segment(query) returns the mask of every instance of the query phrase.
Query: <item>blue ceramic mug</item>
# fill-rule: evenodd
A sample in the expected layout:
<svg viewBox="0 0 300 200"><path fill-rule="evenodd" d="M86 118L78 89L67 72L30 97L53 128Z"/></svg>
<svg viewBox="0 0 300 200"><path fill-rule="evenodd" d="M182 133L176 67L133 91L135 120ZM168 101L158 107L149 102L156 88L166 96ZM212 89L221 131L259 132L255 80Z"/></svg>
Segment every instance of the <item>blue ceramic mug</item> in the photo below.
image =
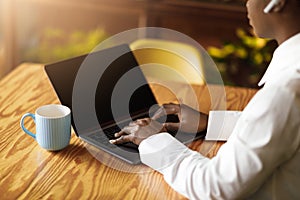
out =
<svg viewBox="0 0 300 200"><path fill-rule="evenodd" d="M29 113L24 114L21 119L20 124L23 131L35 139L40 146L45 149L51 151L55 151L60 150L64 148L68 145L70 141L71 131L71 112L69 108L65 106L61 105L51 104L52 105L47 105L40 107L36 110L35 114ZM24 125L24 118L31 117L34 121L36 125L36 132L35 134L26 129Z"/></svg>

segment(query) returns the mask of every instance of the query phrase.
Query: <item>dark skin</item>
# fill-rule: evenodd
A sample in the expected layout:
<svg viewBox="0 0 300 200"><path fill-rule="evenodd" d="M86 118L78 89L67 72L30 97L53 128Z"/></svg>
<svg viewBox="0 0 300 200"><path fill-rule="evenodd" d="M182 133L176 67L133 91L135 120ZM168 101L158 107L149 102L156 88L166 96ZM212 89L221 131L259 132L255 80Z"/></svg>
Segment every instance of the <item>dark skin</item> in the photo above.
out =
<svg viewBox="0 0 300 200"><path fill-rule="evenodd" d="M151 119L148 118L135 121L118 133L114 134L118 139L109 141L114 144L121 144L125 142L132 142L138 145L145 139L160 132L175 131L179 129L186 132L195 131L201 131L206 129L208 116L193 109L185 105L171 104L166 104L159 109ZM300 25L299 21L300 17L300 0L281 0L273 7L269 13L262 12L271 0L248 0L246 5L248 14L249 22L258 37L275 39L280 44L281 44L292 36L300 32ZM178 115L179 123L160 123L156 120L160 117L167 114L174 114Z"/></svg>
<svg viewBox="0 0 300 200"><path fill-rule="evenodd" d="M279 0L279 3L275 5L269 13L264 13L263 10L268 4L271 0L248 0L246 5L247 7L249 22L253 29L255 33L258 37L265 38L275 39L280 45L286 40L292 36L300 32L300 25L299 21L300 15L299 8L300 10L300 0Z"/></svg>
<svg viewBox="0 0 300 200"><path fill-rule="evenodd" d="M206 129L207 123L208 115L199 112L185 105L181 104L165 104L158 109L152 118L140 119L131 123L125 127L119 132L115 134L116 140L109 141L114 144L121 144L127 142L132 142L138 145L145 139L153 135L161 132L176 131L180 130L185 132L196 133ZM164 116L171 114L177 115L179 119L178 123L169 122L165 123L160 123L156 120Z"/></svg>

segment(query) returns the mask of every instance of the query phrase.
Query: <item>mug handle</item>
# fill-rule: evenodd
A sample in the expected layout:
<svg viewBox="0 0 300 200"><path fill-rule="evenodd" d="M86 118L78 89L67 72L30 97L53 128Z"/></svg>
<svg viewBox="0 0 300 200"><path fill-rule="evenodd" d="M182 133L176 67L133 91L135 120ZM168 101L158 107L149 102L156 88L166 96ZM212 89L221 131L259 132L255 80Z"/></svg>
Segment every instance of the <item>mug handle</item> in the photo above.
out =
<svg viewBox="0 0 300 200"><path fill-rule="evenodd" d="M31 113L27 113L23 115L20 122L20 125L23 131L35 139L36 139L36 135L28 130L28 129L25 128L24 123L24 119L27 117L31 117L34 121L35 123L35 115Z"/></svg>

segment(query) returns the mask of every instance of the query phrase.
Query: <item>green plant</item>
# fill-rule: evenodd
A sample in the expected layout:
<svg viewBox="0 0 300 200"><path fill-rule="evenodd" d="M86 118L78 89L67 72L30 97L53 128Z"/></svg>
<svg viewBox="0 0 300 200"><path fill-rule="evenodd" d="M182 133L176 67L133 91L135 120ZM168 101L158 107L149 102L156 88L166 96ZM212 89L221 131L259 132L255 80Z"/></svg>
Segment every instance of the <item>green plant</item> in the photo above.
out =
<svg viewBox="0 0 300 200"><path fill-rule="evenodd" d="M235 85L247 87L257 87L257 84L267 67L272 57L272 53L276 47L276 43L270 40L258 38L240 28L236 30L236 34L239 40L235 42L225 42L221 48L215 47L208 47L208 52L213 59L216 63L224 81L228 85Z"/></svg>
<svg viewBox="0 0 300 200"><path fill-rule="evenodd" d="M24 59L30 61L44 63L53 62L64 59L88 53L94 49L99 43L108 37L104 30L99 28L92 30L88 32L80 31L76 31L68 33L60 29L52 28L46 28L42 33L38 41L37 45L31 48L24 53Z"/></svg>

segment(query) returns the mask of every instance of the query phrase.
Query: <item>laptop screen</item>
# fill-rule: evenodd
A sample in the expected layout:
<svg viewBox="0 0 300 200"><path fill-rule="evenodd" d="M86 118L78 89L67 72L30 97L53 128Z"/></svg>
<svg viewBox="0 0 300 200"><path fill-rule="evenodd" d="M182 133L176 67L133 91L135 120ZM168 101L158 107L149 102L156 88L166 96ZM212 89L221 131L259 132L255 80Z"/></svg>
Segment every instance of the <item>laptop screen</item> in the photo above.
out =
<svg viewBox="0 0 300 200"><path fill-rule="evenodd" d="M149 86L131 51L122 55L112 62L104 72L99 81L96 92L95 100L96 104L95 104L98 120L102 128L103 127L112 123L121 121L129 118L130 117L134 119L138 114L148 113L150 108L156 103L156 101ZM147 114L142 117L149 117Z"/></svg>
<svg viewBox="0 0 300 200"><path fill-rule="evenodd" d="M103 68L103 73L99 74L99 80L96 87L96 92L92 99L86 102L94 102L96 114L99 123L102 128L112 123L121 121L127 118L133 118L138 114L146 112L154 105L157 103L155 98L142 72L138 66L138 64L133 54L127 45L121 45L92 53L92 57L97 59L97 64L89 67L100 69ZM77 74L82 64L89 55L85 55L70 59L51 64L45 66L45 70L62 104L67 106L72 110L72 93ZM119 54L120 56L108 65L102 63L103 58L115 52L120 52L120 48L125 53ZM88 129L92 129L95 124L89 124L88 118L84 124L85 127L80 127L80 130ZM72 125L78 135L76 124L74 124L74 114L72 111Z"/></svg>

